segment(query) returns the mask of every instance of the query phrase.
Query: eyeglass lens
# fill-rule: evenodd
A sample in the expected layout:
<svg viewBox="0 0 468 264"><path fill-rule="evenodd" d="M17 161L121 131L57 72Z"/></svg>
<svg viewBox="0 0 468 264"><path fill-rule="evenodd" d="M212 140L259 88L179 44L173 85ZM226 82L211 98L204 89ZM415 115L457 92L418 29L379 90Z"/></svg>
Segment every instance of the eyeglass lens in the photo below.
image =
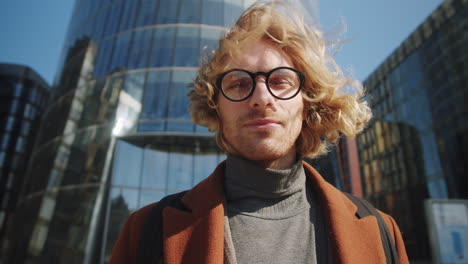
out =
<svg viewBox="0 0 468 264"><path fill-rule="evenodd" d="M297 73L289 69L280 68L271 72L266 81L269 91L278 98L287 99L295 94L299 88L300 84L300 79ZM249 73L239 70L235 70L226 74L222 80L221 87L225 95L232 100L242 100L249 96L254 88L254 81Z"/></svg>

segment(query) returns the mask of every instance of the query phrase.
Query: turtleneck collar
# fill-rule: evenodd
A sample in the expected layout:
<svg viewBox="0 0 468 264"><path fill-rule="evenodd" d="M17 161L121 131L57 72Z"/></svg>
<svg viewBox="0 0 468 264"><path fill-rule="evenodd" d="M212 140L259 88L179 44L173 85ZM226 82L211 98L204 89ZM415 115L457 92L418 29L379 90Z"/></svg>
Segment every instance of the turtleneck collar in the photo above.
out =
<svg viewBox="0 0 468 264"><path fill-rule="evenodd" d="M279 170L264 168L251 161L238 156L228 155L226 162L225 184L226 198L228 201L250 197L263 198L267 199L284 197L300 191L305 187L306 178L303 167L301 157L290 169Z"/></svg>

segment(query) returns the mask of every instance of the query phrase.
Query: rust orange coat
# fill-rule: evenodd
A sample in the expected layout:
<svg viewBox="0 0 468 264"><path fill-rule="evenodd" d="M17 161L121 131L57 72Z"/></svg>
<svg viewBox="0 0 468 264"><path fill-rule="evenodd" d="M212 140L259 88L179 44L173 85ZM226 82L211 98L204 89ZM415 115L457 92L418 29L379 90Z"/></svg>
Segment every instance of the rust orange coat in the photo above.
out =
<svg viewBox="0 0 468 264"><path fill-rule="evenodd" d="M192 212L187 212L168 207L163 210L163 236L164 242L162 263L223 263L224 251L224 216L223 197L224 163L221 163L210 176L185 194L181 201ZM313 189L319 195L331 236L333 256L335 263L364 264L385 263L385 256L380 237L377 221L374 216L368 216L359 220L355 215L358 208L338 190L324 180L314 168L304 162L304 167ZM136 263L136 252L144 220L155 204L151 204L131 214L124 225L114 249L109 264L131 264ZM390 216L381 213L395 242L400 264L408 263L408 260L401 234L394 220Z"/></svg>

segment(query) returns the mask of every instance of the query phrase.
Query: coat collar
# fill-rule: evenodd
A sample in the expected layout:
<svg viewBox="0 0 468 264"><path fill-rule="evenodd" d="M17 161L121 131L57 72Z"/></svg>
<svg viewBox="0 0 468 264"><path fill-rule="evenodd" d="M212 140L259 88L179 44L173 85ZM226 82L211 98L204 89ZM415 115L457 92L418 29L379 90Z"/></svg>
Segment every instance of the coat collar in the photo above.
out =
<svg viewBox="0 0 468 264"><path fill-rule="evenodd" d="M185 194L182 201L190 212L182 211L172 208L165 208L163 212L164 240L164 263L223 263L224 249L224 227L223 186L225 162L222 162L211 175ZM328 225L330 238L332 242L334 259L336 263L385 263L385 257L383 249L376 253L376 243L381 243L379 230L375 217L367 217L360 219L356 218L357 207L338 190L324 180L316 170L304 162L304 168L313 188L318 194Z"/></svg>
<svg viewBox="0 0 468 264"><path fill-rule="evenodd" d="M317 192L320 199L320 203L325 214L325 221L327 221L329 232L333 247L332 252L336 263L386 263L385 254L383 248L376 246L382 243L376 218L372 216L359 219L356 215L358 209L356 205L352 202L340 191L324 180L316 170L311 166L304 162L304 168L312 186L313 190ZM376 252L376 248L381 250Z"/></svg>

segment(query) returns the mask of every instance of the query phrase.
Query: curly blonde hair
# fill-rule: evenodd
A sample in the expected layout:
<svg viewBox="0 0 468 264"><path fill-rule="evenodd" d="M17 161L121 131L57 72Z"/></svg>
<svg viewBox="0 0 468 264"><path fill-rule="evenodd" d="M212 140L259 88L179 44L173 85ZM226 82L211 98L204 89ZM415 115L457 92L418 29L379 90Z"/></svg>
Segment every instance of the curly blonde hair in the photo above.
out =
<svg viewBox="0 0 468 264"><path fill-rule="evenodd" d="M219 74L229 69L232 62L246 49L254 43L263 39L268 41L289 55L293 62L294 67L305 74L305 80L304 85L301 89L304 102L305 118L300 135L296 141L296 150L301 156L314 157L327 153L329 149L330 143L335 143L342 135L353 137L362 130L372 115L367 103L363 98L363 88L359 81L351 79L344 75L331 56L326 53L327 44L324 39L321 31L304 23L298 14L286 5L278 1L254 4L243 13L235 24L219 42L219 48L215 51L202 63L197 77L192 84L193 89L189 94L190 102L190 113L194 123L208 127L210 131L215 132L218 145L227 152L233 153L234 151L225 140L221 130L217 101L219 92L216 86L216 79ZM346 88L354 88L353 91L345 91ZM286 10L288 15L282 11Z"/></svg>

